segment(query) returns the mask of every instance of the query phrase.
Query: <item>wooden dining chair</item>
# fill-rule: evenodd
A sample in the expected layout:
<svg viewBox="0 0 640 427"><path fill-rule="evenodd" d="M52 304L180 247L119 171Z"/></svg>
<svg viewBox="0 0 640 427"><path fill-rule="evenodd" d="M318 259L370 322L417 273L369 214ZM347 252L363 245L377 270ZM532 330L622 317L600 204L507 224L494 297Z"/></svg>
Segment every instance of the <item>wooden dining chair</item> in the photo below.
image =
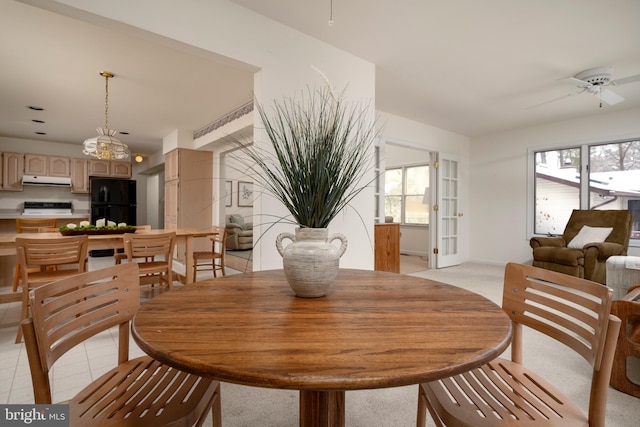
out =
<svg viewBox="0 0 640 427"><path fill-rule="evenodd" d="M55 218L38 218L28 219L16 218L16 230L18 234L27 233L33 233L44 232L40 229L56 229L57 219ZM16 260L16 265L13 283L13 292L17 292L21 276L20 269L17 259Z"/></svg>
<svg viewBox="0 0 640 427"><path fill-rule="evenodd" d="M502 308L512 319L513 337L511 345L511 360L500 358L469 372L433 382L420 384L417 421L419 427L425 426L427 408L437 426L554 426L563 427L580 426L603 427L605 423L605 413L608 388L616 342L621 323L620 319L610 314L612 299L612 290L598 283L533 266L509 263L505 270ZM522 365L523 325L532 328L564 344L584 358L593 367L588 414L542 377Z"/></svg>
<svg viewBox="0 0 640 427"><path fill-rule="evenodd" d="M226 227L222 226L213 226L211 230L215 233L211 238L210 236L212 247L211 251L197 251L193 253L193 278L194 282L197 281L197 271L202 271L211 269L214 277L217 277L216 271L221 271L223 277L226 275L225 268L225 261L226 239L227 238Z"/></svg>
<svg viewBox="0 0 640 427"><path fill-rule="evenodd" d="M32 315L21 322L25 340L36 404L52 404L51 382L49 372L60 357L73 348L99 333L117 327L119 337L118 354L116 367L89 384L69 401L69 426L201 426L212 409L213 427L221 427L221 410L219 382L189 374L165 365L146 355L129 361L130 323L140 305L138 276L139 270L136 263L127 263L76 275L31 290L30 297Z"/></svg>
<svg viewBox="0 0 640 427"><path fill-rule="evenodd" d="M124 249L120 252L117 249L114 254L114 260L115 264L121 264L123 260L127 259L126 252L125 254ZM141 226L136 226L136 231L150 231L151 229L151 225L139 225ZM145 258L145 261L150 261L153 259L147 258Z"/></svg>
<svg viewBox="0 0 640 427"><path fill-rule="evenodd" d="M30 219L16 218L16 227L17 233L39 232L39 227L45 227L56 228L57 224L57 218L34 218Z"/></svg>
<svg viewBox="0 0 640 427"><path fill-rule="evenodd" d="M39 227L38 230L39 233L45 233L58 232L59 230L59 228L55 227Z"/></svg>
<svg viewBox="0 0 640 427"><path fill-rule="evenodd" d="M86 271L87 265L88 235L73 236L50 238L29 238L17 237L15 241L18 261L21 270L22 294L21 320L27 317L29 309L29 291L35 288L59 279L69 277ZM19 326L15 343L22 342L22 331ZM50 269L54 265L55 270Z"/></svg>
<svg viewBox="0 0 640 427"><path fill-rule="evenodd" d="M176 233L174 232L165 232L167 233L149 234L144 234L128 233L123 236L125 254L129 263L134 262L138 264L140 275L140 285L166 284L170 291L173 289L173 255Z"/></svg>

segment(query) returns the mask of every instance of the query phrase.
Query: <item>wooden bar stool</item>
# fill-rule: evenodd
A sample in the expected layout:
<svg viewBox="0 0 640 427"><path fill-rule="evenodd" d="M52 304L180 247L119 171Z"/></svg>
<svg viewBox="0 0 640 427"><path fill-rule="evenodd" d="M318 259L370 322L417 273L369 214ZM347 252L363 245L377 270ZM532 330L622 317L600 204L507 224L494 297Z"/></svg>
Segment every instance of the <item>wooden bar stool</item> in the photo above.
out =
<svg viewBox="0 0 640 427"><path fill-rule="evenodd" d="M627 362L630 357L640 358L640 285L636 285L630 289L628 293L620 300L613 300L611 313L621 319L622 323L621 331L618 337L617 345L613 363L612 373L610 381L611 386L618 390L636 397L640 397L640 384L634 382L629 378Z"/></svg>

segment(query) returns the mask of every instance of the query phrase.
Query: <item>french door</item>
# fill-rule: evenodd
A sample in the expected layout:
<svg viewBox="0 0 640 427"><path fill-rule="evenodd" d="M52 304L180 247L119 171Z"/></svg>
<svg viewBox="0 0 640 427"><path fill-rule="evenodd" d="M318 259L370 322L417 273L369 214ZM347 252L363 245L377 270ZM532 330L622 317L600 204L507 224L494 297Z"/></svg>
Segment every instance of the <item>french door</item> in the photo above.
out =
<svg viewBox="0 0 640 427"><path fill-rule="evenodd" d="M436 170L437 180L437 205L435 213L436 219L436 246L433 250L437 269L461 264L460 246L460 225L463 215L460 208L460 163L456 156L448 154L439 153Z"/></svg>

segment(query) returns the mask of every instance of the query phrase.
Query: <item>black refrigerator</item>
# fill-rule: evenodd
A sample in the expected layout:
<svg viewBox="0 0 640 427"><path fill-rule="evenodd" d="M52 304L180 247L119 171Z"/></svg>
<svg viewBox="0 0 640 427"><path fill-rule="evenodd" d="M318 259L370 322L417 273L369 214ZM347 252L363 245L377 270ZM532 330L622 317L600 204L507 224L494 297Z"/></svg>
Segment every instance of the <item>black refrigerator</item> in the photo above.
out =
<svg viewBox="0 0 640 427"><path fill-rule="evenodd" d="M136 198L136 180L101 178L94 177L90 179L91 199L91 224L95 225L97 220L102 219L115 222L116 224L125 223L128 225L136 225L136 211L137 207ZM90 256L109 256L113 255L113 250L92 250Z"/></svg>

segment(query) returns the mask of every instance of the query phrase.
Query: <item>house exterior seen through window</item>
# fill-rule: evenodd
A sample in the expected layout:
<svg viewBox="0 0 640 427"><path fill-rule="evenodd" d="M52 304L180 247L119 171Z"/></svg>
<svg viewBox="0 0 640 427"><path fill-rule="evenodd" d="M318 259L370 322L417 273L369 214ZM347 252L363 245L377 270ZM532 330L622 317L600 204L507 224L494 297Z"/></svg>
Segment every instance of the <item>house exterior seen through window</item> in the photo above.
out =
<svg viewBox="0 0 640 427"><path fill-rule="evenodd" d="M600 144L593 144L576 147L534 152L534 234L547 234L558 235L562 233L573 209L630 210L634 218L631 239L640 239L640 140L630 140L619 142Z"/></svg>

